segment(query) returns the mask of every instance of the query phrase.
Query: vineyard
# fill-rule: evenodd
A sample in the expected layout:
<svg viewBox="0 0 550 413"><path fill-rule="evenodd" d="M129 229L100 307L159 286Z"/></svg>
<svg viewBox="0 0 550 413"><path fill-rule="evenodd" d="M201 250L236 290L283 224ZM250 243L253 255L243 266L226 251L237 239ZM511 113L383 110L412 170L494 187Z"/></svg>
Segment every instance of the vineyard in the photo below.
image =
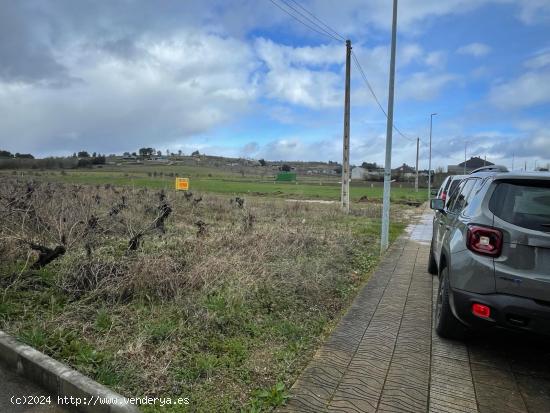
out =
<svg viewBox="0 0 550 413"><path fill-rule="evenodd" d="M341 214L336 205L320 205L271 199L238 197L102 185L79 185L30 180L4 176L0 186L0 328L127 396L152 396L189 397L195 411L260 411L283 403L287 390L378 260L379 206L361 205L349 217ZM393 213L392 238L402 230L412 209L401 205Z"/></svg>

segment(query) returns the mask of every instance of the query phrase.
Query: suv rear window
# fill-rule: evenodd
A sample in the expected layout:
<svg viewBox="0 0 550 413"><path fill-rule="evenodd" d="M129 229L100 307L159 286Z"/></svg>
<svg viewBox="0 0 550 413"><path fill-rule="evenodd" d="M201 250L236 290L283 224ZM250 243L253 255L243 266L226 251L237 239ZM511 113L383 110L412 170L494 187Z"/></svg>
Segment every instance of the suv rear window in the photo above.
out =
<svg viewBox="0 0 550 413"><path fill-rule="evenodd" d="M513 182L503 182L498 184L492 196L489 204L489 208L496 216L509 223L525 228L541 231L550 232L550 181L524 182L515 181Z"/></svg>

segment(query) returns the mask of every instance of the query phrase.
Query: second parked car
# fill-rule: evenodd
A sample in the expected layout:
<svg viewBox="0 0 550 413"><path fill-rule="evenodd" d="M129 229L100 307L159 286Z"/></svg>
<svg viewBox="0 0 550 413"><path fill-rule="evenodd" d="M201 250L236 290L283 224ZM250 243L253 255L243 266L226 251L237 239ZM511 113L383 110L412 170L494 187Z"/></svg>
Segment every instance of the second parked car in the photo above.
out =
<svg viewBox="0 0 550 413"><path fill-rule="evenodd" d="M451 194L456 188L461 180L468 175L449 175L443 182L435 198L443 199L445 202Z"/></svg>

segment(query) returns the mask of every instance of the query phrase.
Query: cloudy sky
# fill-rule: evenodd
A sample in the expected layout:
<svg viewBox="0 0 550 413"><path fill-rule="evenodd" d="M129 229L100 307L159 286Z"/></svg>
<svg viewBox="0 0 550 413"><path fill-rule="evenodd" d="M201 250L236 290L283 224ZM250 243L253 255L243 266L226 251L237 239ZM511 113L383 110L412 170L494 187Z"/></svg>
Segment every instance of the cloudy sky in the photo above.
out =
<svg viewBox="0 0 550 413"><path fill-rule="evenodd" d="M165 0L161 1L113 0L0 0L0 148L16 152L30 152L40 156L65 155L82 149L104 153L134 151L143 146L188 153L196 149L211 154L280 160L341 160L345 45L302 26L267 0ZM546 0L399 0L395 124L407 136L394 135L393 164L414 164L417 136L421 137L421 166L426 166L430 113L435 112L433 142L434 166L445 166L463 161L465 144L468 156L486 156L491 161L517 167L527 164L529 168L550 162L550 2ZM387 100L391 7L390 0L300 0L301 4L353 42L353 49L384 108ZM386 121L356 69L352 69L351 162L373 161L383 163ZM284 8L283 0L273 0Z"/></svg>

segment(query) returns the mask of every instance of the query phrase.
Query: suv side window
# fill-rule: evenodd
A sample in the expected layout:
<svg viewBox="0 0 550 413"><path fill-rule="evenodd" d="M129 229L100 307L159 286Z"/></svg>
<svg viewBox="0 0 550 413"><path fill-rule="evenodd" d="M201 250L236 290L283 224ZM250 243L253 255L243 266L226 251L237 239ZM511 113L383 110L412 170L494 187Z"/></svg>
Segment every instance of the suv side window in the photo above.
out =
<svg viewBox="0 0 550 413"><path fill-rule="evenodd" d="M452 179L450 182L450 184L447 193L447 200L446 207L449 209L451 205L450 202L451 202L451 198L450 198L457 189L461 181L460 179Z"/></svg>
<svg viewBox="0 0 550 413"><path fill-rule="evenodd" d="M462 211L461 214L467 216L471 215L479 206L481 201L483 197L475 196L482 190L483 186L486 181L480 178L474 178L475 184L468 196L467 204Z"/></svg>
<svg viewBox="0 0 550 413"><path fill-rule="evenodd" d="M460 214L464 208L466 208L470 201L473 195L473 191L472 191L478 180L474 178L472 179L468 179L461 183L461 188L454 193L458 194L454 203L450 209L450 212L456 214Z"/></svg>
<svg viewBox="0 0 550 413"><path fill-rule="evenodd" d="M456 181L454 182L459 182L458 186L456 189L452 190L451 195L447 202L446 207L447 207L447 211L451 212L453 208L455 202L463 187L465 183L465 179L461 181Z"/></svg>

